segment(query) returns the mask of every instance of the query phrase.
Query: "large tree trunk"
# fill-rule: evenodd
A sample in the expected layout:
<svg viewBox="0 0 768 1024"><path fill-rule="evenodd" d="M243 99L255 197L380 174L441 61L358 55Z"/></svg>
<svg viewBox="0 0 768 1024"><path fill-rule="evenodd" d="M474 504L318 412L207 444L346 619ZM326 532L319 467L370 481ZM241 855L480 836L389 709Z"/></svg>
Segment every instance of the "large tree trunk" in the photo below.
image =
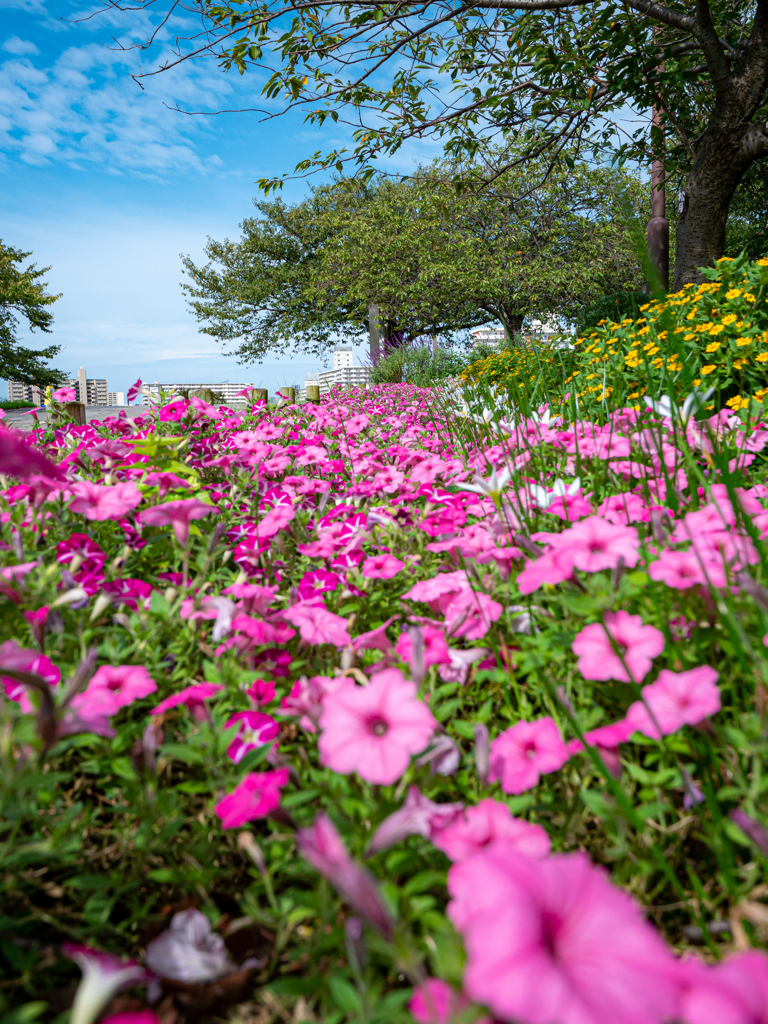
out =
<svg viewBox="0 0 768 1024"><path fill-rule="evenodd" d="M751 162L742 149L742 130L738 127L719 131L710 127L699 146L695 161L686 181L677 223L674 286L675 292L690 282L699 283L705 280L699 268L712 266L723 254L726 222L731 199L743 175Z"/></svg>

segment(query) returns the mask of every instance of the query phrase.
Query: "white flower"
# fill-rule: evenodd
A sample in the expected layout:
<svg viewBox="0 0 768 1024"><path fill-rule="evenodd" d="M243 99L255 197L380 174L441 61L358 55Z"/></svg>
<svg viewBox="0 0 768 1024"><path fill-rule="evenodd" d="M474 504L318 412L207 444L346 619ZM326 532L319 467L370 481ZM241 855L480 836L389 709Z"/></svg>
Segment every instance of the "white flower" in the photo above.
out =
<svg viewBox="0 0 768 1024"><path fill-rule="evenodd" d="M82 971L82 978L76 993L71 1013L70 1024L93 1024L107 1004L119 990L146 979L146 970L134 961L122 961L114 956L82 946L67 945L64 949L65 954L77 963Z"/></svg>
<svg viewBox="0 0 768 1024"><path fill-rule="evenodd" d="M549 507L557 498L563 498L576 495L579 491L581 486L580 478L575 478L573 482L567 486L561 478L557 478L554 484L551 492L539 485L530 485L530 491L532 499L538 507L545 509Z"/></svg>
<svg viewBox="0 0 768 1024"><path fill-rule="evenodd" d="M665 395L656 401L646 396L644 398L645 405L664 418L674 418L679 419L683 426L687 425L689 419L703 407L715 391L713 387L702 393L696 388L686 398L682 407L678 408L673 402L672 397Z"/></svg>
<svg viewBox="0 0 768 1024"><path fill-rule="evenodd" d="M236 966L230 959L222 937L212 932L211 924L206 916L198 910L191 909L175 914L168 929L147 945L146 954L147 967L161 977L176 981L191 983L210 982L235 970Z"/></svg>
<svg viewBox="0 0 768 1024"><path fill-rule="evenodd" d="M475 484L456 484L457 488L463 490L475 493L479 495L486 495L495 500L499 498L503 489L510 481L512 473L509 469L504 469L498 476L494 466L488 479L484 479L477 474L475 475Z"/></svg>

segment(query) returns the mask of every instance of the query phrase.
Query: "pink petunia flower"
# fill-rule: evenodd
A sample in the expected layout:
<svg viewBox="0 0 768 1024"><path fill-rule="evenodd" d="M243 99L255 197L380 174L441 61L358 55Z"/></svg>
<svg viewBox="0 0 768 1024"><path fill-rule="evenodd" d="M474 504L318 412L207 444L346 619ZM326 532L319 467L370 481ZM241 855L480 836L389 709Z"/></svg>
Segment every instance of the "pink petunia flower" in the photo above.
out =
<svg viewBox="0 0 768 1024"><path fill-rule="evenodd" d="M85 691L76 695L71 702L71 708L84 717L113 715L121 708L156 691L157 685L143 666L115 666L105 665L98 668L89 683Z"/></svg>
<svg viewBox="0 0 768 1024"><path fill-rule="evenodd" d="M112 484L111 486L102 486L87 480L74 484L72 488L74 498L70 503L70 510L75 513L83 514L87 520L101 521L109 519L118 520L139 505L143 496L133 481Z"/></svg>
<svg viewBox="0 0 768 1024"><path fill-rule="evenodd" d="M40 450L31 444L31 437L5 427L0 434L0 473L27 480L30 476L38 476L63 483L67 480L63 470L44 456Z"/></svg>
<svg viewBox="0 0 768 1024"><path fill-rule="evenodd" d="M103 1020L101 1024L161 1024L160 1020L154 1011L148 1009L139 1011L126 1011L111 1015Z"/></svg>
<svg viewBox="0 0 768 1024"><path fill-rule="evenodd" d="M387 669L374 675L367 686L347 685L325 697L319 722L322 732L318 742L321 763L341 774L355 773L368 782L388 785L399 779L409 765L411 755L422 752L428 744L436 725L435 719L426 704L417 698L415 684L404 680L398 669Z"/></svg>
<svg viewBox="0 0 768 1024"><path fill-rule="evenodd" d="M625 718L616 722L598 727L583 734L587 745L595 747L611 773L618 778L621 774L621 764L619 754L619 745L627 741L635 730ZM583 743L577 738L568 742L567 747L569 754L573 755L583 750Z"/></svg>
<svg viewBox="0 0 768 1024"><path fill-rule="evenodd" d="M247 696L257 705L268 704L275 700L276 694L274 682L257 678L252 685L246 692Z"/></svg>
<svg viewBox="0 0 768 1024"><path fill-rule="evenodd" d="M292 606L282 613L283 617L298 628L303 641L309 644L319 645L329 643L337 647L343 647L351 644L351 638L347 630L347 620L329 611L323 604L312 601L303 601Z"/></svg>
<svg viewBox="0 0 768 1024"><path fill-rule="evenodd" d="M256 711L244 711L231 716L224 726L225 730L238 723L238 732L227 749L228 755L236 765L251 751L274 740L279 734L280 730L279 724L270 716L264 713Z"/></svg>
<svg viewBox="0 0 768 1024"><path fill-rule="evenodd" d="M585 853L560 854L537 861L498 843L453 865L447 878L450 895L449 916L463 937L467 958L463 981L466 995L488 1007L496 1018L525 1024L656 1024L676 1018L680 966L629 895L612 885L603 869L593 866Z"/></svg>
<svg viewBox="0 0 768 1024"><path fill-rule="evenodd" d="M467 1006L468 1002L464 996L445 981L437 978L429 978L416 988L412 997L408 1004L408 1008L415 1020L420 1024L448 1024Z"/></svg>
<svg viewBox="0 0 768 1024"><path fill-rule="evenodd" d="M2 675L2 668L35 674L50 686L57 686L61 677L60 670L45 656L35 651L19 647L14 640L7 640L0 647L0 678L7 698L18 702L23 712L30 713L33 709L26 685L11 677Z"/></svg>
<svg viewBox="0 0 768 1024"><path fill-rule="evenodd" d="M720 710L721 704L720 694L716 683L719 673L707 665L678 673L665 669L661 671L655 682L643 688L642 692L643 701L636 702L629 707L626 718L633 730L658 739L660 729L662 735L668 735L676 731L686 724L694 725Z"/></svg>
<svg viewBox="0 0 768 1024"><path fill-rule="evenodd" d="M194 520L198 520L212 513L219 513L220 509L194 498L175 500L151 507L138 514L142 523L153 526L171 525L178 541L182 547L186 547L188 539L190 522Z"/></svg>
<svg viewBox="0 0 768 1024"><path fill-rule="evenodd" d="M459 861L497 842L503 843L506 848L515 850L525 855L539 859L547 856L551 845L549 837L544 829L538 824L532 824L513 816L506 805L491 798L485 798L474 807L468 808L445 827L435 831L432 840L435 846L443 851L452 861Z"/></svg>
<svg viewBox="0 0 768 1024"><path fill-rule="evenodd" d="M451 664L451 658L448 646L446 642L444 630L430 625L425 625L420 628L423 640L423 658L425 667L433 664L446 665ZM404 632L399 635L396 647L397 654L405 661L412 665L413 641L409 632Z"/></svg>
<svg viewBox="0 0 768 1024"><path fill-rule="evenodd" d="M557 725L551 717L547 716L530 722L520 721L496 737L491 744L489 782L500 781L504 793L519 794L537 785L541 775L558 770L568 761L569 755Z"/></svg>
<svg viewBox="0 0 768 1024"><path fill-rule="evenodd" d="M225 797L215 805L214 809L224 829L240 827L250 821L266 816L280 805L280 790L287 784L289 776L289 768L281 768L271 771L247 774L230 794Z"/></svg>
<svg viewBox="0 0 768 1024"><path fill-rule="evenodd" d="M352 859L342 839L330 818L324 814L319 814L311 828L299 829L297 835L297 847L302 856L330 881L352 908L388 938L392 931L392 923L374 878L361 866Z"/></svg>
<svg viewBox="0 0 768 1024"><path fill-rule="evenodd" d="M189 686L163 700L151 711L151 715L158 715L180 705L186 706L196 720L201 721L208 720L209 716L205 701L225 688L220 684L210 683L198 683Z"/></svg>
<svg viewBox="0 0 768 1024"><path fill-rule="evenodd" d="M52 397L55 402L72 402L76 401L76 392L74 388L68 386L64 386L52 392Z"/></svg>
<svg viewBox="0 0 768 1024"><path fill-rule="evenodd" d="M665 644L663 633L652 626L643 624L641 616L619 611L605 613L604 623L594 623L587 626L577 634L571 647L578 658L578 668L584 678L592 680L615 680L625 682L641 682L651 669L652 659L663 652ZM614 649L611 637L623 657L624 663Z"/></svg>
<svg viewBox="0 0 768 1024"><path fill-rule="evenodd" d="M388 553L366 558L362 565L361 570L363 576L372 579L388 579L392 578L405 568L405 563Z"/></svg>
<svg viewBox="0 0 768 1024"><path fill-rule="evenodd" d="M632 527L614 524L598 516L592 516L583 520L561 534L558 546L558 557L567 559L576 568L586 572L595 572L615 567L622 558L626 567L633 568L637 563L639 556L639 538L636 530Z"/></svg>
<svg viewBox="0 0 768 1024"><path fill-rule="evenodd" d="M730 956L720 963L706 964L694 957L684 958L681 964L684 974L684 987L680 1002L680 1018L683 1024L764 1024L768 1019L768 959L763 951L751 950Z"/></svg>

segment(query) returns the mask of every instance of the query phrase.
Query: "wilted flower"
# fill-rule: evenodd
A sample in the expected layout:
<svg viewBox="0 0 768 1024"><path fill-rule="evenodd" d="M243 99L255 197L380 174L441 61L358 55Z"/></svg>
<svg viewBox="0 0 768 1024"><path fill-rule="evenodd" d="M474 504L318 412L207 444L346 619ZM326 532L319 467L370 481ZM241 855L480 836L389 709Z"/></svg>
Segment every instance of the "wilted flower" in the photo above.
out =
<svg viewBox="0 0 768 1024"><path fill-rule="evenodd" d="M404 804L380 824L371 840L367 852L368 857L396 843L410 835L417 834L427 838L431 838L455 820L464 807L463 803L453 803L439 804L424 796L416 786L410 786Z"/></svg>
<svg viewBox="0 0 768 1024"><path fill-rule="evenodd" d="M194 908L175 914L168 929L149 943L146 948L146 963L150 970L159 977L182 982L209 982L235 970L236 966L229 957L223 938L212 931L211 924L207 916Z"/></svg>
<svg viewBox="0 0 768 1024"><path fill-rule="evenodd" d="M76 962L82 971L82 979L77 990L71 1013L70 1024L93 1024L103 1009L116 993L125 988L146 980L147 976L146 970L134 961L124 961L110 954L98 951L86 946L67 943L63 948L65 955Z"/></svg>

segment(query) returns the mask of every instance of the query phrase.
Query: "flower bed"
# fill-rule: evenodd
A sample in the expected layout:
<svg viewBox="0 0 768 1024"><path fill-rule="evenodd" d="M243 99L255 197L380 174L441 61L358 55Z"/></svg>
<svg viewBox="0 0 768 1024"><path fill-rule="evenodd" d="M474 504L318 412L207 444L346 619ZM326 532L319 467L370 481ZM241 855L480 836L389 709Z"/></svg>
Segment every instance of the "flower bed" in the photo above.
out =
<svg viewBox="0 0 768 1024"><path fill-rule="evenodd" d="M60 427L36 436L46 456L21 436L0 427L2 491L2 840L5 894L0 943L3 1020L60 1019L75 998L70 1024L236 1020L501 1021L546 1024L755 1021L768 1019L768 960L760 948L768 935L764 781L768 684L765 566L768 507L763 455L768 433L746 410L707 417L703 398L605 410L603 418L562 420L545 409L515 421L512 409L456 408L448 395L406 386L385 386L309 404L234 414L192 397L139 419Z"/></svg>

